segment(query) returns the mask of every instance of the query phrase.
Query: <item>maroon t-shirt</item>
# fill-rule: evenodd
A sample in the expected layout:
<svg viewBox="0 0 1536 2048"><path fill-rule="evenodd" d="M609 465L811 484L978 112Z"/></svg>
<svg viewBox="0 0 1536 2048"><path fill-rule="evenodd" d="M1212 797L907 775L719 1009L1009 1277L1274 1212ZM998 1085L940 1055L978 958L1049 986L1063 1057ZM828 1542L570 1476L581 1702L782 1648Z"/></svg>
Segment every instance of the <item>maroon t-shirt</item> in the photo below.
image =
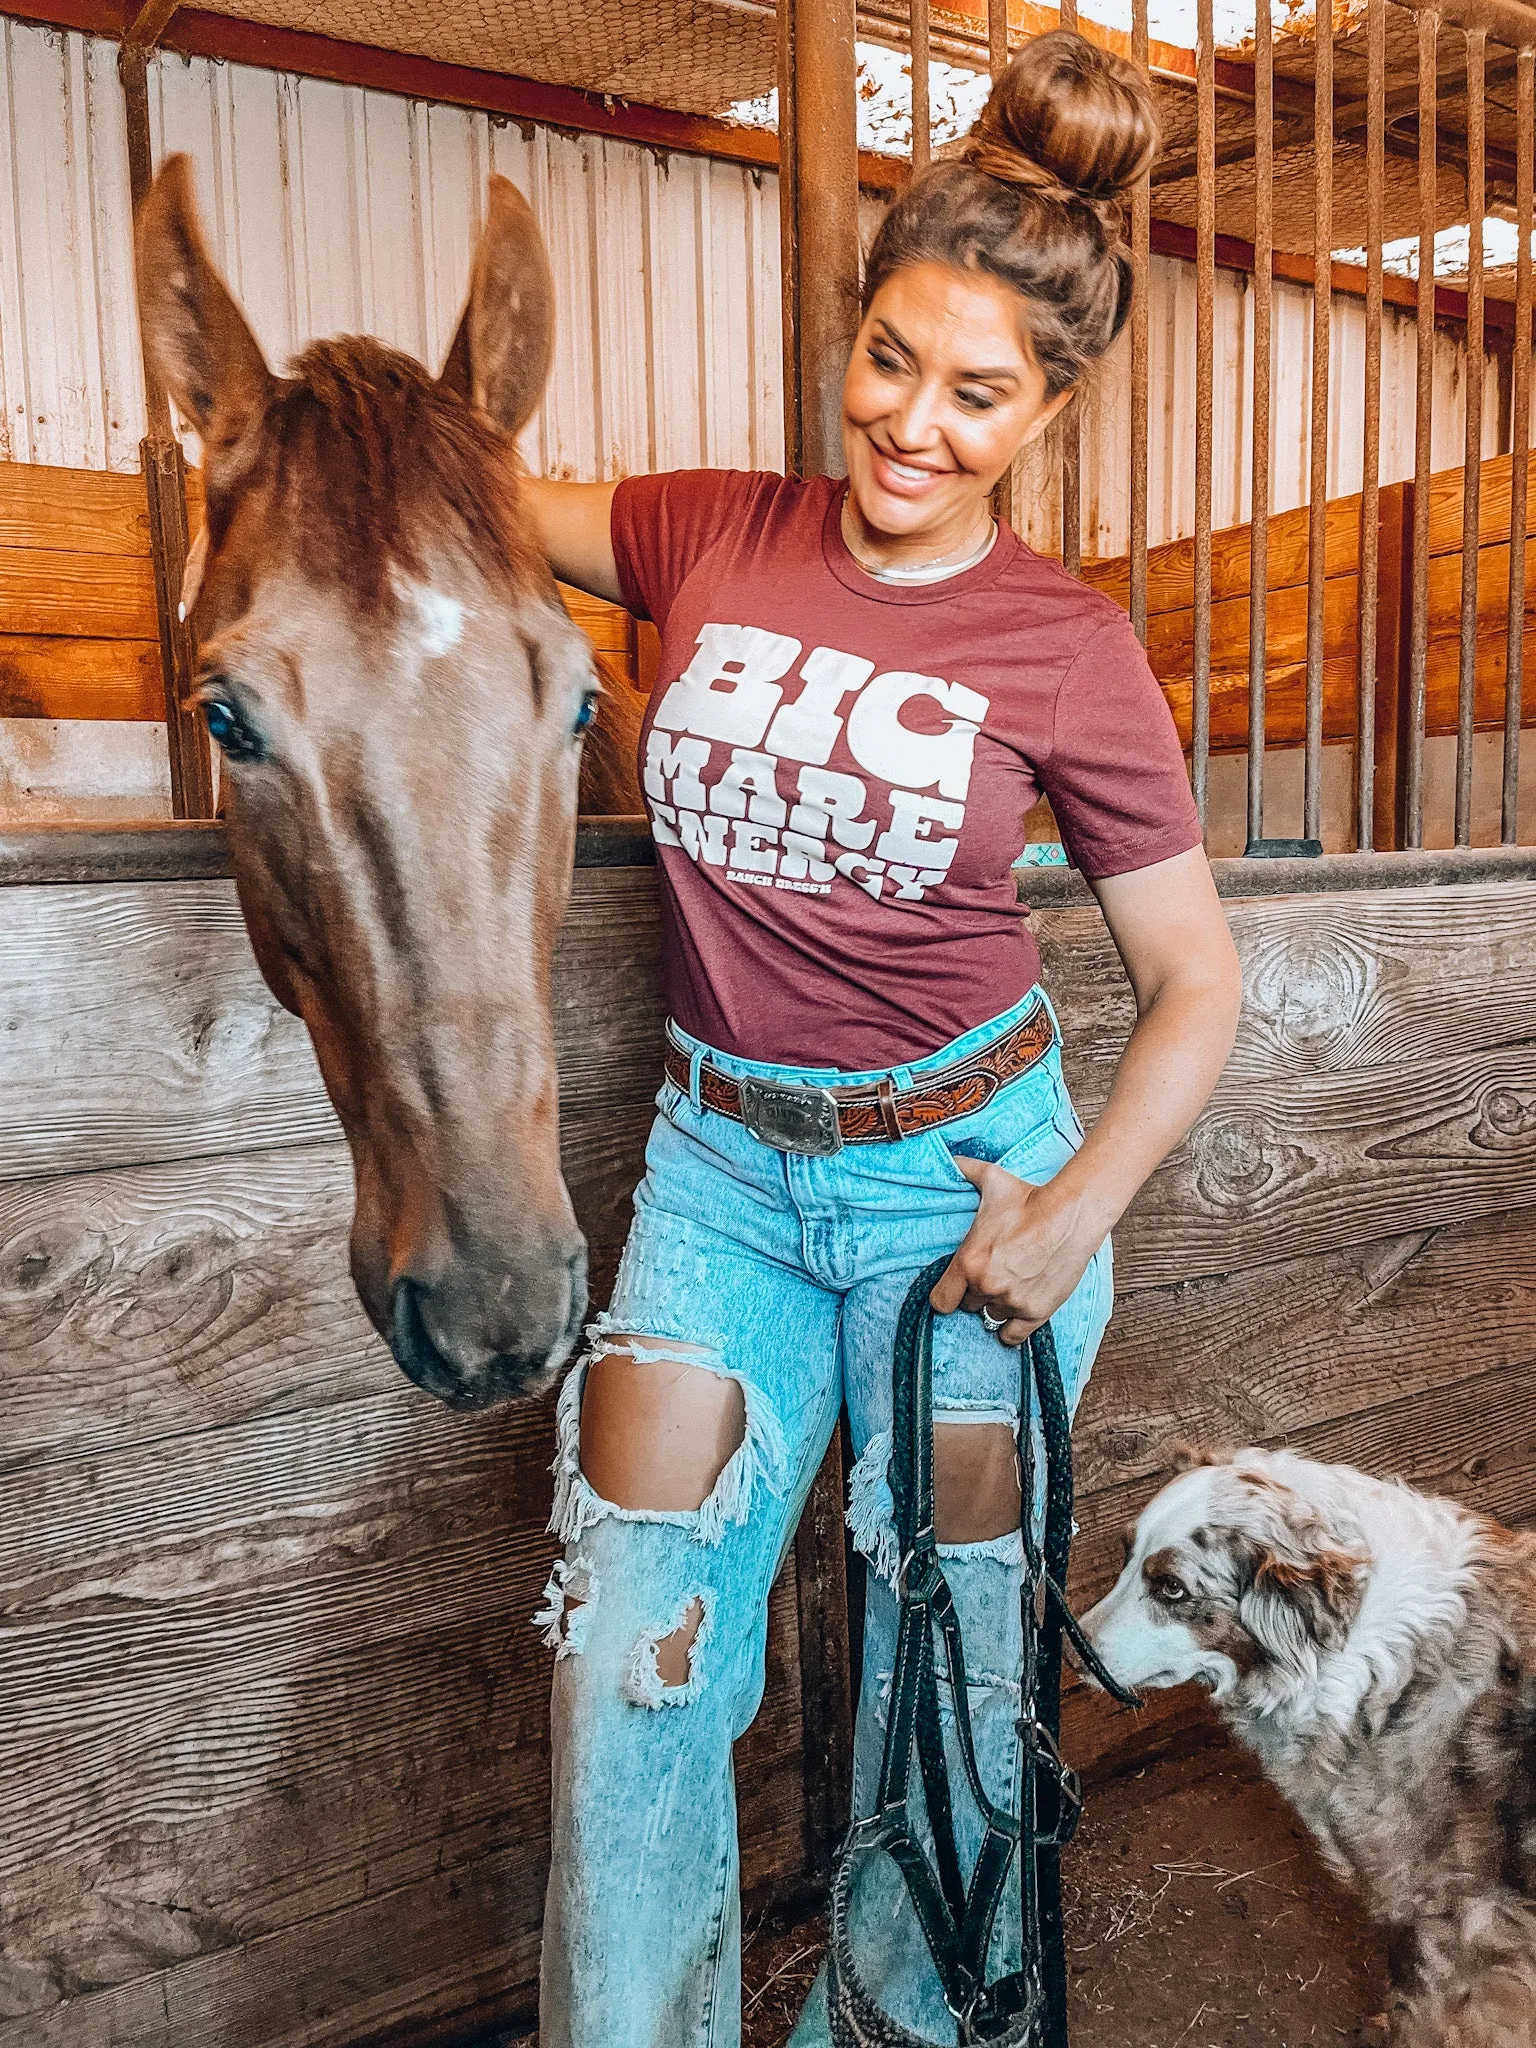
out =
<svg viewBox="0 0 1536 2048"><path fill-rule="evenodd" d="M1012 867L1022 851L1024 815L1044 791L1075 866L1095 879L1144 867L1200 845L1201 834L1173 721L1124 612L1003 529L980 565L934 584L888 585L860 570L840 535L841 482L705 470L632 478L614 493L611 533L625 604L660 628L662 656L641 739L641 770L662 872L664 995L679 1024L712 1046L751 1060L863 1070L921 1057L1015 1003L1039 977L1039 954L1019 908Z"/></svg>

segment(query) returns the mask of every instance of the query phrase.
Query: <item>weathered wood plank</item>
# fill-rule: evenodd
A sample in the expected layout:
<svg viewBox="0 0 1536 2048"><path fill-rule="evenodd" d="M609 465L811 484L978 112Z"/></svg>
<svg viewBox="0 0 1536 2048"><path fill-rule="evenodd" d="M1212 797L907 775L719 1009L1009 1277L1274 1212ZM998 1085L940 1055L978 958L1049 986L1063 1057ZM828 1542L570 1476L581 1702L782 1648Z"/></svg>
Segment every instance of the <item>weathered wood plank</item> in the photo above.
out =
<svg viewBox="0 0 1536 2048"><path fill-rule="evenodd" d="M1223 1086L1188 1138L1145 1185L1116 1234L1117 1272L1124 1286L1139 1287L1277 1261L1536 1203L1536 1065L1529 1045L1473 1054L1445 1053L1412 1066L1260 1083L1243 1079Z"/></svg>
<svg viewBox="0 0 1536 2048"><path fill-rule="evenodd" d="M1457 1048L1476 1052L1536 1039L1536 884L1409 889L1227 904L1227 917L1244 966L1244 1008L1225 1083L1409 1064L1446 1046L1450 1030ZM1097 906L1036 913L1032 927L1041 945L1045 980L1061 1018L1069 1072L1086 1096L1099 1096L1135 1017L1129 986Z"/></svg>
<svg viewBox="0 0 1536 2048"><path fill-rule="evenodd" d="M6 1421L0 1471L66 1448L79 1456L189 1429L206 1430L392 1390L396 1369L364 1318L348 1274L346 1236L354 1186L346 1146L331 1145L0 1184L0 1375Z"/></svg>
<svg viewBox="0 0 1536 2048"><path fill-rule="evenodd" d="M540 1918L548 1856L546 1753L539 1747L527 1782L491 1824L465 1828L448 1812L435 1842L418 1827L414 1854L383 1854L368 1868L362 1893L265 1933L243 1928L231 1944L208 1950L195 1945L204 1922L182 1895L179 1868L157 1874L175 1902L132 1918L132 1903L115 1892L109 1906L139 1942L122 1960L154 1956L154 1935L168 1927L172 1960L102 1989L100 1946L84 1949L74 1990L54 1957L26 1975L11 1950L0 1969L0 2048L207 2048L208 2043L260 2042L263 2048L348 2048L385 2027L423 2044L530 2014L536 1993ZM777 1888L794 1875L799 1816L775 1813L764 1793L798 1790L798 1712L771 1715L775 1701L793 1711L796 1697L785 1684L784 1657L793 1644L793 1600L782 1583L770 1607L769 1682L765 1710L737 1751L744 1881L749 1889ZM435 1731L453 1752L454 1730Z"/></svg>
<svg viewBox="0 0 1536 2048"><path fill-rule="evenodd" d="M383 1394L93 1456L41 1461L9 1477L0 1555L0 1610L6 1615L7 1711L0 1733L0 1785L11 1820L0 1849L7 1914L0 2011L42 2013L58 1998L210 1955L366 1900L471 1855L514 1846L536 1868L547 1848L547 1664L527 1626L554 1547L543 1531L552 1440L548 1405L458 1419L398 1380ZM742 1812L750 1882L789 1878L801 1861L793 1584L775 1592L768 1706L742 1747ZM387 1900L373 1907L376 1940L395 1937ZM523 1902L522 1932L538 1912L537 1886ZM165 2038L192 2046L208 2037L180 2029Z"/></svg>
<svg viewBox="0 0 1536 2048"><path fill-rule="evenodd" d="M158 638L152 565L146 557L18 546L0 548L0 615L8 631L23 634L135 639Z"/></svg>
<svg viewBox="0 0 1536 2048"><path fill-rule="evenodd" d="M0 548L25 547L112 556L137 556L147 561L151 552L145 481L140 473L127 474L16 462L0 462Z"/></svg>
<svg viewBox="0 0 1536 2048"><path fill-rule="evenodd" d="M544 1864L518 1843L464 1863L450 1862L438 1873L276 1933L149 1972L102 1990L86 1986L60 2002L0 2019L0 2048L193 2048L193 2044L261 2042L264 2048L347 2048L400 2022L418 2042L462 2037L461 2028L489 2027L528 2015L537 1971L538 1935L529 1910L542 1882Z"/></svg>
<svg viewBox="0 0 1536 2048"><path fill-rule="evenodd" d="M1185 1283L1121 1293L1077 1420L1073 1443L1081 1493L1165 1474L1180 1443L1230 1445L1271 1440L1303 1427L1335 1421L1536 1357L1536 1207Z"/></svg>
<svg viewBox="0 0 1536 2048"><path fill-rule="evenodd" d="M165 717L159 650L157 641L58 636L47 638L7 633L0 635L0 717L112 720L155 720Z"/></svg>
<svg viewBox="0 0 1536 2048"><path fill-rule="evenodd" d="M0 1179L327 1141L338 1132L302 1024L277 1008L257 973L230 884L191 884L0 890ZM605 1171L602 1124L616 1102L649 1105L658 1084L661 1017L655 967L658 944L654 877L640 870L579 870L557 960L555 1006L568 1140L579 1171ZM630 1145L633 1133L615 1131L615 1145ZM580 1129L589 1108L594 1128Z"/></svg>

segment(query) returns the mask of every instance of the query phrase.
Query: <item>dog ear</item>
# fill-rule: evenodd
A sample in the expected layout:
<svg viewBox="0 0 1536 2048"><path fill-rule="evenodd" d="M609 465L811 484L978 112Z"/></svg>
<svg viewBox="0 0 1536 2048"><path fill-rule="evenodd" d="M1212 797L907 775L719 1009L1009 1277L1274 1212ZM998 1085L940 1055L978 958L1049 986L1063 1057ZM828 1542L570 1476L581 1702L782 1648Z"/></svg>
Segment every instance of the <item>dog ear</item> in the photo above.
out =
<svg viewBox="0 0 1536 2048"><path fill-rule="evenodd" d="M1171 1448L1171 1466L1175 1474L1181 1474L1200 1467L1210 1466L1229 1461L1214 1449L1180 1440L1175 1442Z"/></svg>
<svg viewBox="0 0 1536 2048"><path fill-rule="evenodd" d="M1362 1601L1362 1573L1367 1560L1361 1555L1330 1546L1305 1547L1270 1545L1258 1554L1250 1585L1239 1601L1239 1619L1270 1658L1299 1680L1315 1673L1317 1651L1342 1649Z"/></svg>

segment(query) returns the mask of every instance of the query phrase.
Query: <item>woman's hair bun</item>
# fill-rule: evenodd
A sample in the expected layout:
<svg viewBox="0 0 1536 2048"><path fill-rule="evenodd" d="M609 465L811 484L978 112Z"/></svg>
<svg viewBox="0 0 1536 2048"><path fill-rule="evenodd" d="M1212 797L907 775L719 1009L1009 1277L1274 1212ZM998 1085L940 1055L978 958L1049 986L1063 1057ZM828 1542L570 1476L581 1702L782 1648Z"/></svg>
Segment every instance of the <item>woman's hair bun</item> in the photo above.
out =
<svg viewBox="0 0 1536 2048"><path fill-rule="evenodd" d="M997 80L961 152L965 160L999 181L1065 199L1076 198L1092 204L1119 201L1148 169L1159 144L1158 124L1146 77L1128 61L1069 30L1052 30L1023 45Z"/></svg>

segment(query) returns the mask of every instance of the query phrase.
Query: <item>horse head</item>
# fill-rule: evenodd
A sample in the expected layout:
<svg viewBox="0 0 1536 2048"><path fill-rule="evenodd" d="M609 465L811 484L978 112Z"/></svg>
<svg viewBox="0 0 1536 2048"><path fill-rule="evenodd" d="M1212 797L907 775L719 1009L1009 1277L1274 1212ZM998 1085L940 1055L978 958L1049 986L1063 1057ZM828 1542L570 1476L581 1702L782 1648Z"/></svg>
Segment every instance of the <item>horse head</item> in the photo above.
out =
<svg viewBox="0 0 1536 2048"><path fill-rule="evenodd" d="M207 521L187 593L197 653L195 696L224 755L225 811L238 894L260 969L276 998L305 1022L355 1165L351 1272L368 1315L412 1380L454 1408L476 1408L541 1389L571 1350L586 1310L585 1247L560 1170L550 965L571 882L583 733L598 697L589 645L567 616L520 504L513 439L539 402L552 351L554 288L530 209L508 181L494 177L466 307L441 376L373 340L350 337L312 345L277 377L204 249L185 158L170 159L143 202L137 226L140 306L149 358L203 443Z"/></svg>

